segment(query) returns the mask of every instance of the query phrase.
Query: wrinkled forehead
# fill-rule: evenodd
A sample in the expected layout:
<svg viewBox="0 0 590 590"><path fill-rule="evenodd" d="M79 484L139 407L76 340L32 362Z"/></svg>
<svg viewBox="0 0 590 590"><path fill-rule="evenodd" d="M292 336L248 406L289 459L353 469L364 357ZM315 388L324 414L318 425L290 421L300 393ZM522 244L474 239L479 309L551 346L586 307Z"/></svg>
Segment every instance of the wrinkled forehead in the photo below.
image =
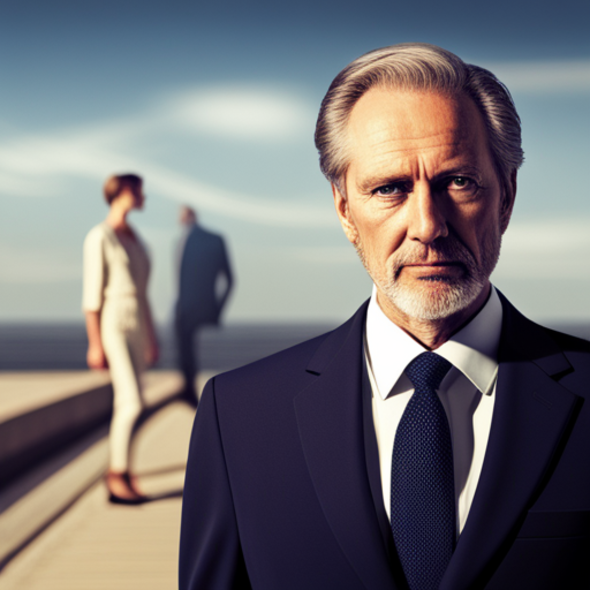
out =
<svg viewBox="0 0 590 590"><path fill-rule="evenodd" d="M385 141L406 146L436 144L440 137L451 137L458 141L487 141L487 134L483 118L472 99L462 94L445 94L429 91L403 90L380 86L372 88L357 101L350 114L347 127L348 142L350 147Z"/></svg>

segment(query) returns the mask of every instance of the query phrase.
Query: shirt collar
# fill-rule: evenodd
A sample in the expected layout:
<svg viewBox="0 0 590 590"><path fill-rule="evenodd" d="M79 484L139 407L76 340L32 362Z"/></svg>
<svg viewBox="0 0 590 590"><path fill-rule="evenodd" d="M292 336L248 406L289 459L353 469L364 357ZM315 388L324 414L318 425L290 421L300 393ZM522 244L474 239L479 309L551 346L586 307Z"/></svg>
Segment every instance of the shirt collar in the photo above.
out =
<svg viewBox="0 0 590 590"><path fill-rule="evenodd" d="M435 351L446 359L473 383L478 390L484 394L490 394L496 377L498 365L497 356L502 323L502 305L495 289L492 285L490 296L484 306L472 320ZM380 396L386 399L409 363L426 349L390 320L386 316L377 303L375 286L374 286L367 313L365 336L368 359Z"/></svg>

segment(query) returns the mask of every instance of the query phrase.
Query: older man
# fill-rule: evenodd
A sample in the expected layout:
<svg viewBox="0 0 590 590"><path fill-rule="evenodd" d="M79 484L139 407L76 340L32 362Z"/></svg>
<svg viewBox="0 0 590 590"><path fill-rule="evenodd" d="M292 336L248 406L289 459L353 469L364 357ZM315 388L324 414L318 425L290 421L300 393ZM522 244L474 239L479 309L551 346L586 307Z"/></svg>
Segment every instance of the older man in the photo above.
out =
<svg viewBox="0 0 590 590"><path fill-rule="evenodd" d="M208 382L196 421L190 451L183 510L180 580L182 590L244 588L276 590L387 589L433 590L590 588L590 411L584 402L590 391L590 343L539 327L520 315L489 282L514 203L517 170L522 161L519 119L509 94L492 74L432 45L406 44L380 49L359 58L337 75L322 104L315 135L321 166L332 186L336 210L344 230L374 282L373 295L347 323L330 333Z"/></svg>

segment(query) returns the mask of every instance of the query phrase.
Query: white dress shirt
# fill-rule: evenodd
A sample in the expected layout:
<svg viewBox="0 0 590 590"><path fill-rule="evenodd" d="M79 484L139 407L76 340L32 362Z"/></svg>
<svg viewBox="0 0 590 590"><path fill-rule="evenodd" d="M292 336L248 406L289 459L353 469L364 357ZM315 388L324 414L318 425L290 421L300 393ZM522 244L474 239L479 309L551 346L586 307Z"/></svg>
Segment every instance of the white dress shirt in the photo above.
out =
<svg viewBox="0 0 590 590"><path fill-rule="evenodd" d="M497 357L502 321L502 307L496 290L492 287L490 297L478 314L449 340L434 351L453 365L437 392L448 417L453 447L455 492L458 535L465 525L481 472L492 420L498 364ZM404 372L408 364L426 349L389 319L378 306L375 287L367 311L365 338L366 361L373 394L373 417L379 453L383 499L387 514L390 518L391 461L396 430L406 406L414 391L413 386Z"/></svg>

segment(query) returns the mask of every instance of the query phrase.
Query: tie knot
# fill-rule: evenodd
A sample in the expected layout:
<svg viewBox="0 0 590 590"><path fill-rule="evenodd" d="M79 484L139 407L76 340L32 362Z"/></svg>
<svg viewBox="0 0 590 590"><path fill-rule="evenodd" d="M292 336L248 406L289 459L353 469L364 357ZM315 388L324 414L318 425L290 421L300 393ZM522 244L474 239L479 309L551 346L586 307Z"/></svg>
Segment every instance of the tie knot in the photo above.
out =
<svg viewBox="0 0 590 590"><path fill-rule="evenodd" d="M432 352L424 352L411 361L405 369L406 374L416 389L426 388L437 389L445 376L452 366L450 362L437 354Z"/></svg>

